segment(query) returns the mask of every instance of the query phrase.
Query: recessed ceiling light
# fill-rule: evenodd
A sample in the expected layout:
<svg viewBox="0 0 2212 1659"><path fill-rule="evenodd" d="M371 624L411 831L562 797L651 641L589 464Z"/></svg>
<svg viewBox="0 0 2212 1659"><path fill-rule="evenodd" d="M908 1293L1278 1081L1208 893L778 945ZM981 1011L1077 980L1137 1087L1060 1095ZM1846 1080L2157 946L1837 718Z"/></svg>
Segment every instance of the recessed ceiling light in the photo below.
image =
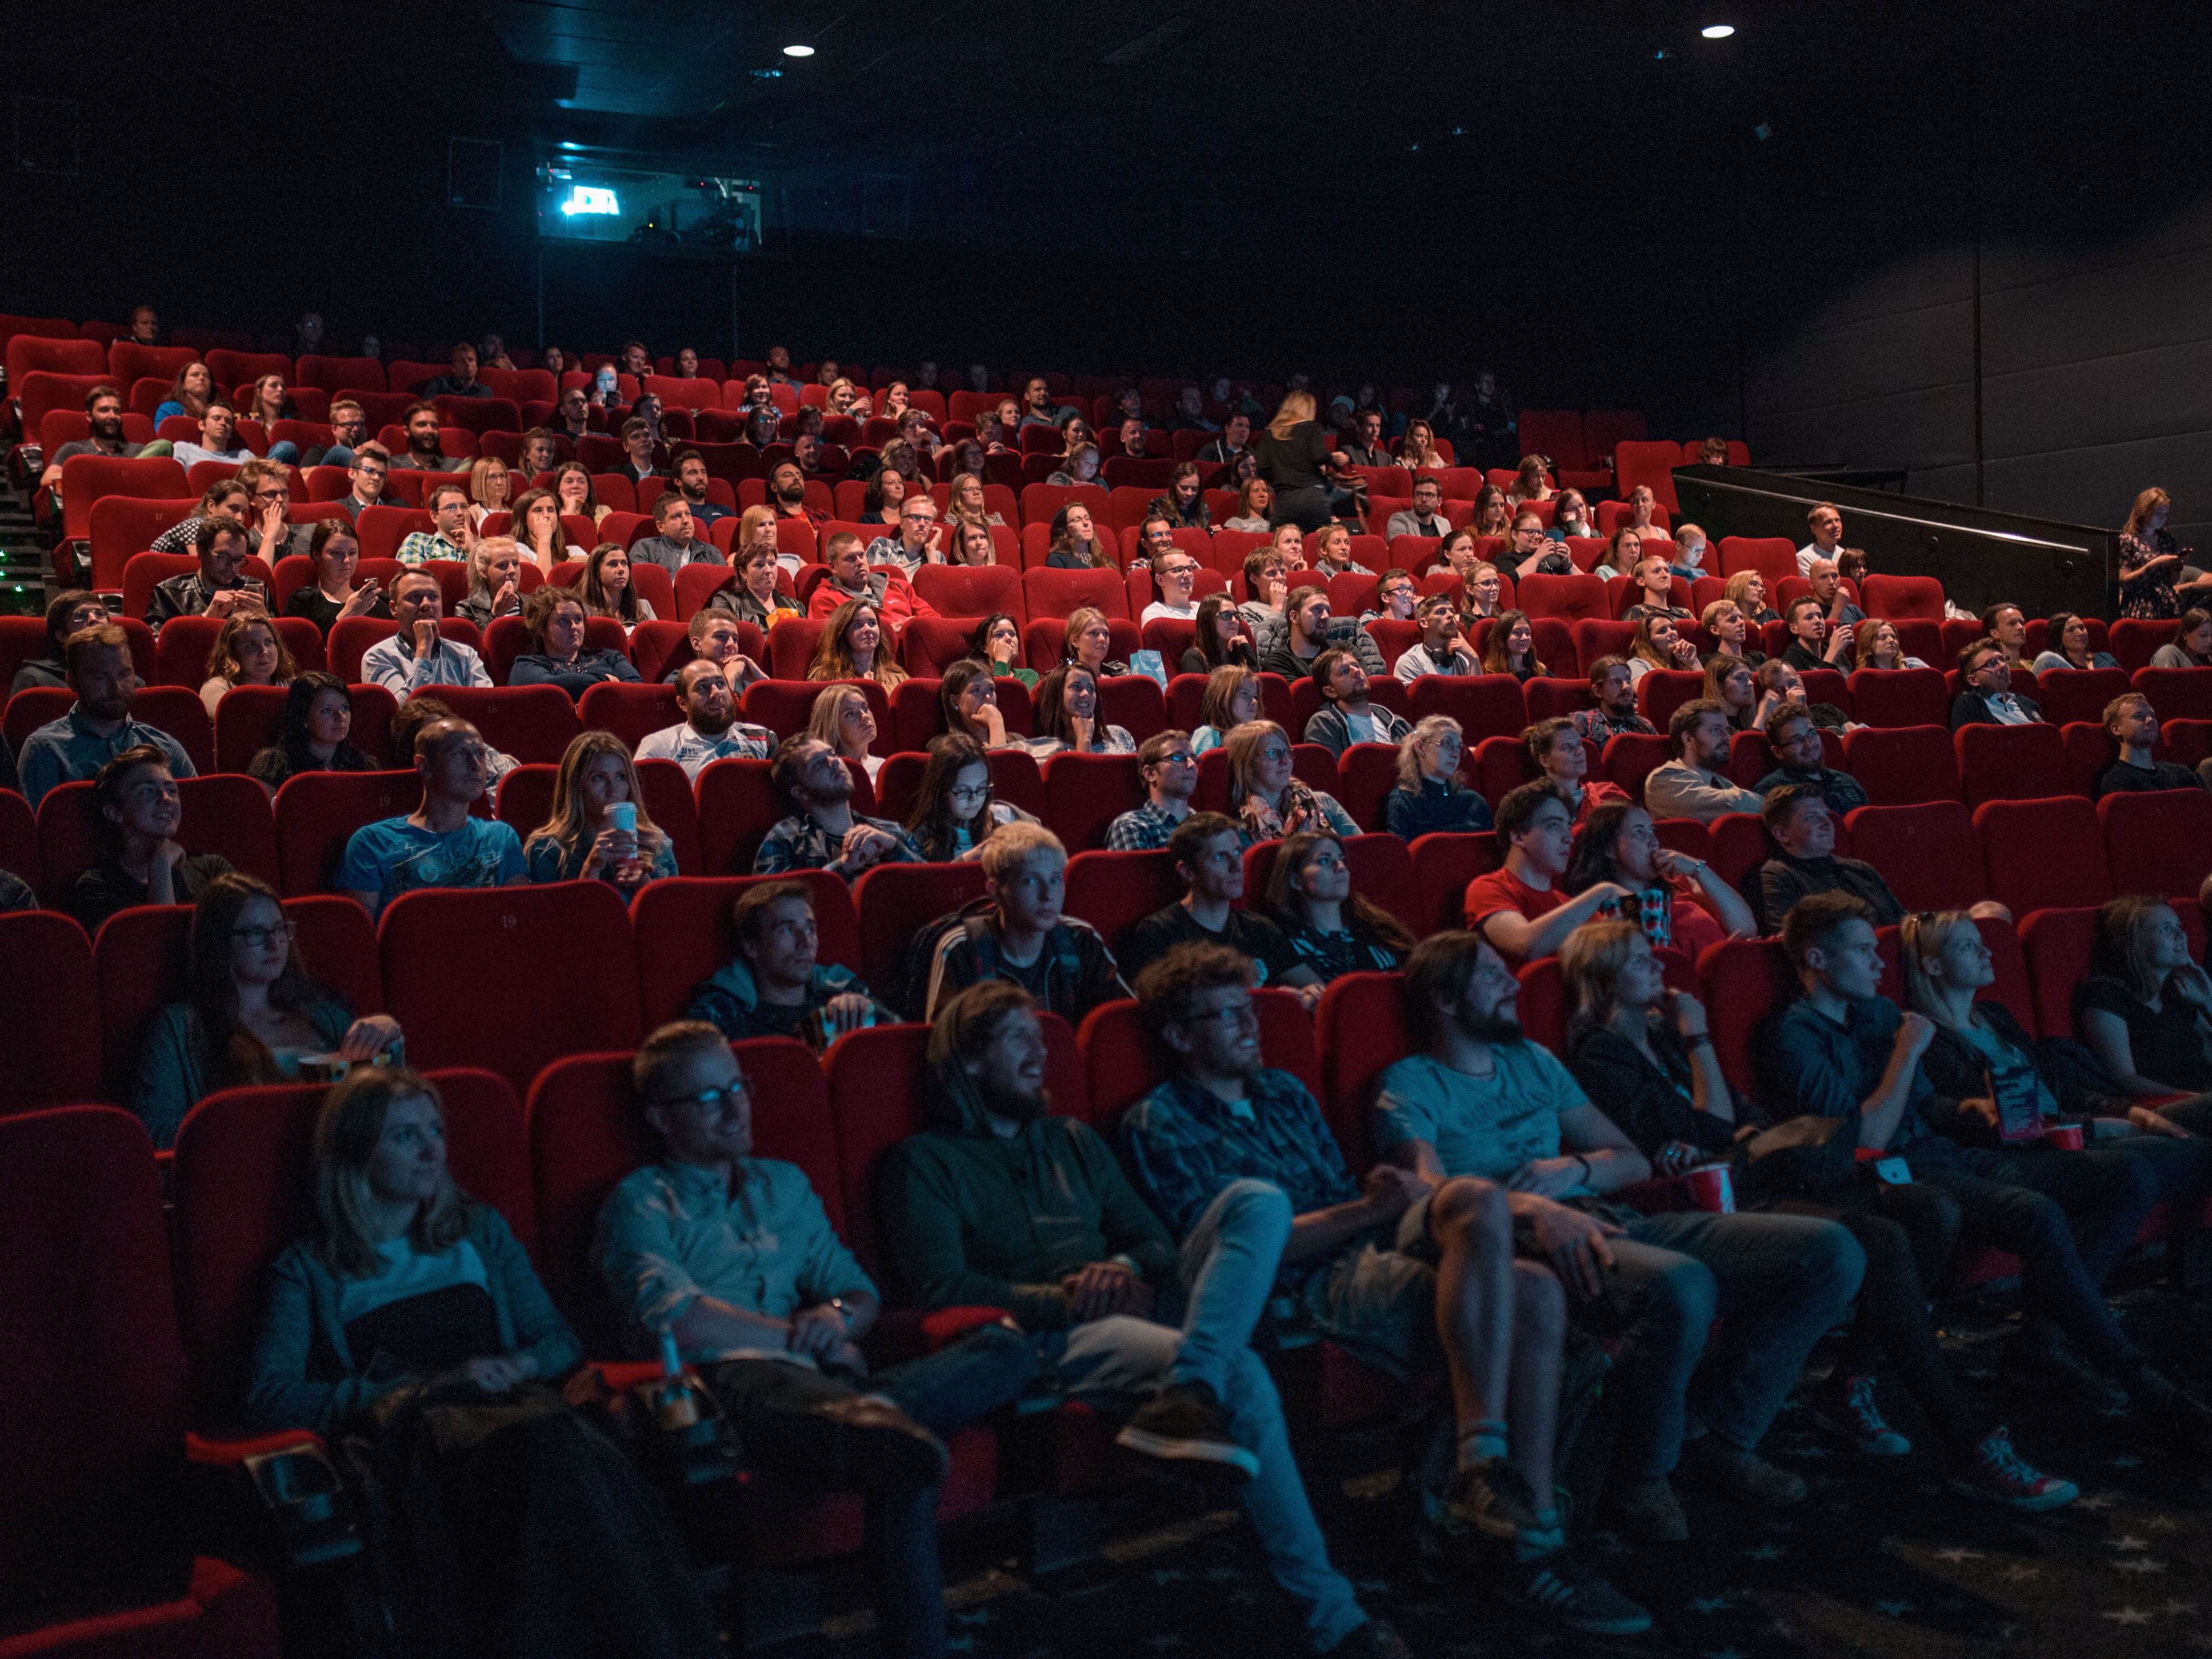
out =
<svg viewBox="0 0 2212 1659"><path fill-rule="evenodd" d="M810 58L815 54L815 47L805 45L791 45L782 49L784 56L798 58Z"/></svg>
<svg viewBox="0 0 2212 1659"><path fill-rule="evenodd" d="M1700 31L1702 37L1710 40L1721 40L1731 37L1735 32L1734 26L1726 24L1714 24L1705 27Z"/></svg>

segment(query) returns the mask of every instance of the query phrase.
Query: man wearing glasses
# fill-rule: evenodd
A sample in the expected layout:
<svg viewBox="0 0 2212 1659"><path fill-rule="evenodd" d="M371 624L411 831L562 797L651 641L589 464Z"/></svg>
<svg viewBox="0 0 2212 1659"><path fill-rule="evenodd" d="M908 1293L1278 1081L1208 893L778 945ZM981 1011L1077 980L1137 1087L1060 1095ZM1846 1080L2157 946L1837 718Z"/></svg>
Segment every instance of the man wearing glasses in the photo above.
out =
<svg viewBox="0 0 2212 1659"><path fill-rule="evenodd" d="M428 888L478 888L526 884L529 878L520 837L507 823L471 817L470 807L489 787L492 775L491 753L471 723L452 718L428 722L416 734L416 767L423 786L422 803L415 812L366 824L351 836L332 885L362 902L374 918L401 893Z"/></svg>
<svg viewBox="0 0 2212 1659"><path fill-rule="evenodd" d="M923 563L943 562L938 509L933 498L924 490L908 495L902 507L897 536L879 536L868 545L866 555L870 564L894 566L908 577Z"/></svg>
<svg viewBox="0 0 2212 1659"><path fill-rule="evenodd" d="M362 406L349 398L332 400L328 410L328 422L332 436L329 445L311 446L300 460L302 469L317 465L350 466L357 447L368 435L368 428Z"/></svg>
<svg viewBox="0 0 2212 1659"><path fill-rule="evenodd" d="M1104 843L1109 851L1146 851L1166 848L1176 829L1190 815L1199 772L1188 732L1173 729L1148 738L1138 749L1137 758L1147 799L1143 805L1115 817L1108 828Z"/></svg>
<svg viewBox="0 0 2212 1659"><path fill-rule="evenodd" d="M360 444L349 464L349 491L338 501L349 521L357 526L361 511L375 505L405 505L399 498L387 495L385 487L389 468L389 454L380 444L373 441Z"/></svg>
<svg viewBox="0 0 2212 1659"><path fill-rule="evenodd" d="M1139 617L1139 626L1158 618L1195 621L1198 605L1194 589L1201 568L1193 555L1174 544L1170 527L1166 535L1166 545L1153 556L1153 573L1161 597L1146 606ZM1144 527L1148 533L1166 526L1165 520L1152 520Z"/></svg>
<svg viewBox="0 0 2212 1659"><path fill-rule="evenodd" d="M873 1373L860 1345L881 1310L878 1290L835 1232L805 1172L792 1164L752 1156L751 1086L720 1030L702 1020L667 1024L649 1036L633 1060L632 1085L642 1120L661 1143L659 1160L632 1171L614 1188L600 1214L594 1257L635 1356L653 1357L672 1343L684 1364L697 1366L740 1437L749 1466L815 1488L862 1492L866 1501L866 1547L885 1652L903 1656L944 1654L944 1581L933 1520L939 1485L951 1463L945 1438L1018 1396L1037 1372L1036 1355L1011 1322L983 1325L927 1357Z"/></svg>

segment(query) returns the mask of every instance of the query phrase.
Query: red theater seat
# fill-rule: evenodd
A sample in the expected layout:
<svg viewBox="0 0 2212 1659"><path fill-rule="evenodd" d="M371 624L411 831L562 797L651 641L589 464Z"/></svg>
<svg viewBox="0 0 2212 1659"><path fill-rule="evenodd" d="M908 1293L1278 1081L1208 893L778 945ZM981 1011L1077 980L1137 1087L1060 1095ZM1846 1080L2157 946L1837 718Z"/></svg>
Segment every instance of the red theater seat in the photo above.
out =
<svg viewBox="0 0 2212 1659"><path fill-rule="evenodd" d="M1498 867L1502 858L1496 833L1440 832L1419 836L1408 848L1413 872L1417 914L1420 923L1413 931L1421 934L1462 927L1464 892L1470 881Z"/></svg>
<svg viewBox="0 0 2212 1659"><path fill-rule="evenodd" d="M884 864L866 871L854 886L854 901L860 924L863 978L880 992L890 985L905 957L908 947L925 925L984 896L986 878L979 860L950 864Z"/></svg>
<svg viewBox="0 0 2212 1659"><path fill-rule="evenodd" d="M1989 896L2007 906L2017 920L2041 908L2100 905L2111 896L2103 836L2095 810L2086 799L2066 797L2027 800L2002 799L1986 802L1973 811L1973 821L1981 842Z"/></svg>
<svg viewBox="0 0 2212 1659"><path fill-rule="evenodd" d="M420 775L411 769L365 773L311 772L295 775L281 787L273 805L282 889L288 896L327 893L349 836L365 823L413 812L422 801Z"/></svg>
<svg viewBox="0 0 2212 1659"><path fill-rule="evenodd" d="M159 1172L144 1127L128 1112L86 1105L0 1121L0 1347L9 1358L10 1426L0 1439L0 1652L137 1659L276 1659L277 1601L270 1585L210 1557L166 1564L161 1554L185 1495L174 1479L190 1403L188 1370L176 1319Z"/></svg>
<svg viewBox="0 0 2212 1659"><path fill-rule="evenodd" d="M1964 805L1952 799L1908 805L1869 805L1846 815L1850 855L1874 865L1881 873L1906 911L1965 908L1990 896L1973 821Z"/></svg>
<svg viewBox="0 0 2212 1659"><path fill-rule="evenodd" d="M1471 748L1488 736L1516 736L1532 720L1522 684L1510 674L1483 674L1468 677L1423 676L1412 684L1410 707L1414 721L1433 714L1447 715L1460 722L1466 744Z"/></svg>
<svg viewBox="0 0 2212 1659"><path fill-rule="evenodd" d="M2008 726L1978 724L1960 727L1953 733L1964 799L1972 808L1990 800L2029 799L2058 793L2068 773L2063 733L2052 725Z"/></svg>
<svg viewBox="0 0 2212 1659"><path fill-rule="evenodd" d="M1103 845L1106 829L1115 817L1143 804L1147 797L1134 755L1098 755L1066 753L1050 758L1042 769L1047 806L1042 817L1072 854Z"/></svg>
<svg viewBox="0 0 2212 1659"><path fill-rule="evenodd" d="M2094 945L2096 913L2094 908L2053 908L2027 916L2020 923L2019 934L2034 1005L2035 1027L2045 1039L2075 1036L2071 1006L2074 989L2087 975Z"/></svg>
<svg viewBox="0 0 2212 1659"><path fill-rule="evenodd" d="M487 890L425 890L403 894L386 908L378 930L387 1006L407 1033L410 1060L419 1066L481 1065L496 1070L522 1090L542 1066L578 1049L633 1047L641 1035L637 984L627 970L588 976L563 971L557 964L582 961L627 965L635 960L632 931L623 899L605 883L580 882ZM550 964L525 986L515 976L529 963Z"/></svg>
<svg viewBox="0 0 2212 1659"><path fill-rule="evenodd" d="M525 763L558 763L569 744L581 729L574 702L557 686L542 684L520 687L438 686L434 693L451 708L458 718L472 723L489 745Z"/></svg>
<svg viewBox="0 0 2212 1659"><path fill-rule="evenodd" d="M1847 677L1852 708L1858 720L1869 726L1896 727L1919 726L1947 726L1949 699L1942 674L1934 668L1923 669L1858 669Z"/></svg>
<svg viewBox="0 0 2212 1659"><path fill-rule="evenodd" d="M1164 849L1125 852L1099 850L1079 852L1070 861L1066 878L1065 912L1091 924L1113 948L1130 926L1182 897L1183 884L1176 876L1171 854Z"/></svg>
<svg viewBox="0 0 2212 1659"><path fill-rule="evenodd" d="M0 1115L94 1100L100 1090L100 1005L91 943L76 921L54 912L36 910L0 915Z"/></svg>
<svg viewBox="0 0 2212 1659"><path fill-rule="evenodd" d="M1760 1093L1752 1065L1754 1037L1763 1021L1799 995L1800 986L1778 940L1728 940L1707 949L1698 965L1714 1045L1729 1084L1741 1095L1756 1099Z"/></svg>
<svg viewBox="0 0 2212 1659"><path fill-rule="evenodd" d="M183 814L177 838L188 854L219 853L240 871L276 885L281 873L269 798L258 781L241 775L211 773L178 781ZM98 861L97 812L91 783L80 781L57 786L42 800L39 815L40 856L49 901L61 905L78 878Z"/></svg>
<svg viewBox="0 0 2212 1659"><path fill-rule="evenodd" d="M1939 724L1888 728L1869 728L1844 732L1843 741L1846 767L1867 790L1871 804L1881 805L1900 805L1959 799L1959 780L1955 747L1950 732Z"/></svg>
<svg viewBox="0 0 2212 1659"><path fill-rule="evenodd" d="M823 871L804 871L781 876L683 878L651 882L637 897L632 913L643 1028L647 1030L681 1016L702 981L737 958L738 946L732 919L732 907L745 888L768 883L798 882L807 890L816 916L818 961L861 971L862 955L858 920L850 892L842 879Z"/></svg>
<svg viewBox="0 0 2212 1659"><path fill-rule="evenodd" d="M2112 893L2194 896L2212 866L2212 795L2195 788L2139 794L2112 793L2095 804L2103 835Z"/></svg>
<svg viewBox="0 0 2212 1659"><path fill-rule="evenodd" d="M2124 670L2117 669L2051 670L2035 678L2033 692L2046 721L2062 727L2070 722L2084 721L2096 724L2101 729L2104 709L2112 699L2130 690L2130 678Z"/></svg>

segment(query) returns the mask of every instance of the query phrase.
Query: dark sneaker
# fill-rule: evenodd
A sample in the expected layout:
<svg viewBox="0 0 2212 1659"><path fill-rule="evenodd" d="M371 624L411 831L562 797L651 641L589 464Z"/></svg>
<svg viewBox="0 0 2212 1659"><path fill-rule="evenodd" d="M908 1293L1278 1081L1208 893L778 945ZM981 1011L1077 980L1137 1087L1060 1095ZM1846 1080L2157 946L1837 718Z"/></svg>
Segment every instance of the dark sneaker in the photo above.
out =
<svg viewBox="0 0 2212 1659"><path fill-rule="evenodd" d="M1808 1490L1802 1478L1764 1462L1754 1454L1731 1444L1717 1433L1708 1433L1683 1445L1677 1473L1697 1482L1768 1507L1786 1507L1802 1502Z"/></svg>
<svg viewBox="0 0 2212 1659"><path fill-rule="evenodd" d="M1392 1626L1382 1620L1371 1617L1352 1631L1334 1646L1324 1650L1330 1659L1414 1659L1413 1653Z"/></svg>
<svg viewBox="0 0 2212 1659"><path fill-rule="evenodd" d="M2129 1393L2104 1376L2060 1341L2040 1341L2021 1338L2013 1343L2000 1370L2009 1382L2044 1395L2057 1394L2063 1402L2095 1412L2123 1410L2129 1403Z"/></svg>
<svg viewBox="0 0 2212 1659"><path fill-rule="evenodd" d="M1680 1542L1689 1538L1688 1524L1679 1502L1666 1478L1630 1483L1607 1495L1607 1516L1619 1530L1638 1541L1650 1543Z"/></svg>
<svg viewBox="0 0 2212 1659"><path fill-rule="evenodd" d="M1954 1492L2014 1509L2030 1511L2047 1510L2070 1504L2079 1496L2078 1488L2071 1482L2039 1473L2021 1458L2009 1441L2008 1431L2002 1426L1992 1431L1977 1448L1973 1462L1954 1476L1950 1483Z"/></svg>
<svg viewBox="0 0 2212 1659"><path fill-rule="evenodd" d="M810 1409L835 1425L837 1431L823 1457L825 1470L839 1484L848 1484L855 1489L887 1492L919 1490L940 1481L950 1469L950 1453L941 1441L884 1396L869 1395L823 1402Z"/></svg>
<svg viewBox="0 0 2212 1659"><path fill-rule="evenodd" d="M1444 1490L1443 1522L1449 1529L1509 1541L1538 1527L1536 1518L1525 1481L1504 1462L1499 1461L1456 1471Z"/></svg>
<svg viewBox="0 0 2212 1659"><path fill-rule="evenodd" d="M1228 1429L1226 1415L1209 1384L1196 1382L1165 1386L1134 1413L1116 1436L1117 1445L1159 1459L1206 1464L1241 1481L1257 1478L1260 1462L1253 1453L1235 1442Z"/></svg>
<svg viewBox="0 0 2212 1659"><path fill-rule="evenodd" d="M1498 1570L1497 1593L1509 1604L1544 1617L1570 1630L1591 1636L1623 1637L1641 1633L1652 1626L1651 1616L1567 1550L1560 1549L1526 1562L1505 1565Z"/></svg>
<svg viewBox="0 0 2212 1659"><path fill-rule="evenodd" d="M1910 1455L1911 1442L1885 1422L1875 1398L1876 1379L1870 1375L1844 1378L1814 1407L1814 1419L1824 1427L1848 1440L1863 1455L1895 1457Z"/></svg>

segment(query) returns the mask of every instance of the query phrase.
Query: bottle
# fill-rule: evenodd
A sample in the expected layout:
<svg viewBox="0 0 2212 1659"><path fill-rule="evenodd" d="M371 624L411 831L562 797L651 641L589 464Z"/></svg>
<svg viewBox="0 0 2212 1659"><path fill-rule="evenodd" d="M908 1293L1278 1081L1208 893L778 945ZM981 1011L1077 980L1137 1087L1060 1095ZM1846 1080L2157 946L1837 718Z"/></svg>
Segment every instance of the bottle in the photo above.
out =
<svg viewBox="0 0 2212 1659"><path fill-rule="evenodd" d="M672 1431L690 1428L699 1422L699 1409L685 1376L672 1329L663 1328L659 1337L663 1381L659 1394L659 1420L662 1430Z"/></svg>

